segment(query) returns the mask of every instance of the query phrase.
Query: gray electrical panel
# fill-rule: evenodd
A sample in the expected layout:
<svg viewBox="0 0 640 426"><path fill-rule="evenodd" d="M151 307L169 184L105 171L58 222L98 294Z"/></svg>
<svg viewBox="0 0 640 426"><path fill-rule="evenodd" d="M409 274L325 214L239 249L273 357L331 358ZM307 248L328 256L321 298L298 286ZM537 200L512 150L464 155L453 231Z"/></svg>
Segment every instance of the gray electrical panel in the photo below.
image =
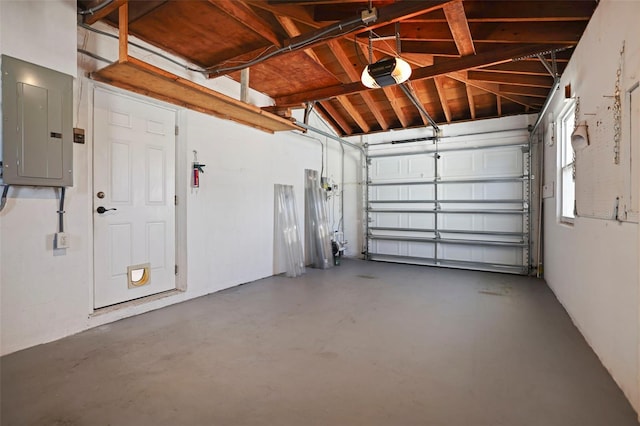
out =
<svg viewBox="0 0 640 426"><path fill-rule="evenodd" d="M46 186L60 187L73 185L73 135L72 114L73 78L68 75L4 55L2 55L2 179L3 183L13 185Z"/></svg>

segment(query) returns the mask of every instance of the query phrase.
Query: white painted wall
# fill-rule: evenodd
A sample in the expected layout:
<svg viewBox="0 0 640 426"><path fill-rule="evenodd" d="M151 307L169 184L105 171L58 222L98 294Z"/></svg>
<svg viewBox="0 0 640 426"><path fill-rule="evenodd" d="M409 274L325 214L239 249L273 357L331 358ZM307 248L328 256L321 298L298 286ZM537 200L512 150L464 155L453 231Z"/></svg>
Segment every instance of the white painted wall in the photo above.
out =
<svg viewBox="0 0 640 426"><path fill-rule="evenodd" d="M559 224L557 201L555 197L544 200L544 277L594 350L636 409L640 412L639 327L639 277L638 224L629 222L621 223L611 220L577 217L573 226ZM576 96L580 97L581 120L588 120L591 145L578 153L576 186L580 187L596 172L612 183L608 187L611 207L617 195L625 199L625 166L628 171L628 157L618 166L613 164L613 151L601 148L611 142L598 131L598 126L613 126L612 115L603 107L609 98L603 97L613 95L620 50L625 40L625 58L621 86L623 93L640 79L640 28L637 23L640 12L640 2L630 1L602 0L599 5L562 77L561 88L553 99L549 114L556 118L563 107L563 87L570 83ZM555 186L558 195L558 145L545 147L545 184ZM550 143L551 129L547 125L544 141ZM623 132L623 146L629 144L627 128ZM546 117L542 122L547 124L552 117ZM628 123L628 111L622 119ZM593 163L585 160L589 157L595 157ZM628 107L623 99L623 112ZM599 188L587 188L595 192Z"/></svg>
<svg viewBox="0 0 640 426"><path fill-rule="evenodd" d="M56 231L58 202L56 191L50 188L11 187L6 208L0 213L0 353L5 354L60 338L86 329L281 272L274 256L273 228L274 218L273 187L275 183L295 185L300 222L304 219L303 177L305 168L320 170L323 160L321 143L324 147L325 174L338 183L342 181L341 154L338 143L322 137L304 136L292 131L271 135L245 126L187 110L179 110L178 165L177 193L180 197L178 233L183 245L179 248L180 282L185 291L148 302L97 312L93 312L92 163L91 105L94 83L84 77L84 72L106 64L76 54L76 48L81 47L111 59L116 57L116 41L77 30L75 2L66 0L18 1L1 0L0 5L1 48L4 53L77 76L74 89L74 126L87 129L86 145L74 144L74 186L68 189L65 207L65 231L70 235L70 249L52 250L52 235ZM345 168L345 203L347 239L357 241L357 198L359 158L347 149ZM239 84L225 77L211 81L132 48L132 54L229 95L239 97ZM200 161L207 165L198 190L190 188L189 176L193 150L197 150ZM271 99L251 90L250 102L266 106ZM332 214L332 222L340 215L338 204ZM315 116L311 123L320 128L323 124ZM350 247L352 254L360 251L358 247ZM49 23L54 20L58 23L53 29ZM22 25L28 18L30 26Z"/></svg>

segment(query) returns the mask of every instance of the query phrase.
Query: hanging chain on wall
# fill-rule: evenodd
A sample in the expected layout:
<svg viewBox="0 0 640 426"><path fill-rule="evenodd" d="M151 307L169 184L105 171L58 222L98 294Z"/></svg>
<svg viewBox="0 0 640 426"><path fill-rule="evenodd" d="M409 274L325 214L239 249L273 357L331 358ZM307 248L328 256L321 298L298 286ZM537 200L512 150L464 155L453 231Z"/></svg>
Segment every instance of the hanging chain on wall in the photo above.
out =
<svg viewBox="0 0 640 426"><path fill-rule="evenodd" d="M579 121L580 105L580 97L576 97L574 113L574 131L577 129ZM572 177L575 182L576 179L576 154L575 150L572 149Z"/></svg>
<svg viewBox="0 0 640 426"><path fill-rule="evenodd" d="M622 132L621 130L622 126L621 109L621 91L620 87L625 46L624 41L620 53L618 67L616 73L616 80L614 92L614 103L613 107L614 123L614 164L620 164L620 148Z"/></svg>

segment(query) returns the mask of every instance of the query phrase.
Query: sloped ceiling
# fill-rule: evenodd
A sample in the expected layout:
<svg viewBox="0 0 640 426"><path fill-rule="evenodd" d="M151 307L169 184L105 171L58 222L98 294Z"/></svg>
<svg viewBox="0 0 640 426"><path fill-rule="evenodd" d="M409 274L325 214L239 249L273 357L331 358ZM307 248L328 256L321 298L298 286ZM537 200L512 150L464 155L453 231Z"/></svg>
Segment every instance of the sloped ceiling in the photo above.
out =
<svg viewBox="0 0 640 426"><path fill-rule="evenodd" d="M371 37L372 61L399 55L411 64L413 71L408 90L438 124L539 112L554 81L553 73L561 74L597 5L596 1L564 0L464 0L444 1L342 0L142 0L129 2L129 33L206 70L210 77L225 75L240 80L239 68L249 64L251 87L275 99L276 109L286 114L287 109L311 106L321 113L341 136L428 125L428 121L399 86L369 90L360 83L360 75L370 58L369 43ZM117 8L125 0L115 0L97 14L84 16L88 24L101 19L115 26L119 25ZM366 25L357 19L371 6L377 9L377 21ZM83 10L102 4L105 0L78 0L78 9Z"/></svg>

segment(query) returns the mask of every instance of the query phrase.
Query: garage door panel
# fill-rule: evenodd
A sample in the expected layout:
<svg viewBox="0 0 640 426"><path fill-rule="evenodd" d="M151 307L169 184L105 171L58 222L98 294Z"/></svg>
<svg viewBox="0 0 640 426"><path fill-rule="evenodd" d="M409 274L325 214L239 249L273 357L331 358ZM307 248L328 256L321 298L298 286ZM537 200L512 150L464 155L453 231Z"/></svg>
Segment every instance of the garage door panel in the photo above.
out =
<svg viewBox="0 0 640 426"><path fill-rule="evenodd" d="M412 186L407 188L408 193L407 200L435 200L435 187L432 185L421 185L419 186Z"/></svg>
<svg viewBox="0 0 640 426"><path fill-rule="evenodd" d="M504 177L507 176L522 176L522 159L523 161L522 151L518 148L514 149L512 148L507 150L493 150L482 153L482 167L478 168L483 175L488 175Z"/></svg>
<svg viewBox="0 0 640 426"><path fill-rule="evenodd" d="M479 230L481 226L475 226L475 219L474 215L448 215L439 217L439 229L447 230Z"/></svg>
<svg viewBox="0 0 640 426"><path fill-rule="evenodd" d="M443 179L449 179L462 178L476 175L475 165L472 153L455 152L453 153L448 153L442 154L439 163L441 165L440 176Z"/></svg>
<svg viewBox="0 0 640 426"><path fill-rule="evenodd" d="M483 222L481 226L483 230L498 232L524 232L523 225L523 220L521 216L509 215L487 215L482 218Z"/></svg>
<svg viewBox="0 0 640 426"><path fill-rule="evenodd" d="M408 214L406 224L408 228L421 229L435 229L435 214Z"/></svg>
<svg viewBox="0 0 640 426"><path fill-rule="evenodd" d="M405 243L397 241L374 241L373 246L376 253L384 255L392 255L397 256L405 254L401 249L401 246Z"/></svg>
<svg viewBox="0 0 640 426"><path fill-rule="evenodd" d="M528 195L528 152L524 148L528 143L528 135L524 128L521 136L500 145L498 133L468 140L466 145L458 142L447 145L446 141L428 148L436 151L440 158L436 161L434 153L410 153L408 147L385 148L369 155L368 180L369 184L368 215L368 257L374 259L526 274L528 270Z"/></svg>
<svg viewBox="0 0 640 426"><path fill-rule="evenodd" d="M516 249L497 247L465 246L448 245L442 244L440 252L439 259L446 262L447 260L456 261L467 261L485 263L493 263L507 265L519 265L521 262L521 249Z"/></svg>
<svg viewBox="0 0 640 426"><path fill-rule="evenodd" d="M408 174L406 175L409 177L421 178L426 177L430 177L434 175L435 169L435 161L432 155L416 155L411 157L406 160Z"/></svg>
<svg viewBox="0 0 640 426"><path fill-rule="evenodd" d="M431 259L435 257L435 243L427 243L409 242L407 246L407 252L406 254L410 257L418 257L427 258Z"/></svg>
<svg viewBox="0 0 640 426"><path fill-rule="evenodd" d="M449 184L445 185L438 186L439 199L446 200L464 200L475 199L475 189L473 185L467 184Z"/></svg>
<svg viewBox="0 0 640 426"><path fill-rule="evenodd" d="M477 193L482 196L479 198L488 199L523 199L523 186L522 182L501 182L497 183L488 183L480 185L478 183L478 189Z"/></svg>
<svg viewBox="0 0 640 426"><path fill-rule="evenodd" d="M374 162L373 167L374 172L372 176L373 179L396 179L402 177L402 163L393 158L389 158L387 159L381 159Z"/></svg>
<svg viewBox="0 0 640 426"><path fill-rule="evenodd" d="M375 213L371 215L371 222L372 226L381 227L400 227L403 225L402 220L404 216L397 214L391 214Z"/></svg>
<svg viewBox="0 0 640 426"><path fill-rule="evenodd" d="M394 187L375 187L371 189L369 197L370 197L370 200L398 200L403 198L402 193L404 188L398 187L392 186Z"/></svg>

